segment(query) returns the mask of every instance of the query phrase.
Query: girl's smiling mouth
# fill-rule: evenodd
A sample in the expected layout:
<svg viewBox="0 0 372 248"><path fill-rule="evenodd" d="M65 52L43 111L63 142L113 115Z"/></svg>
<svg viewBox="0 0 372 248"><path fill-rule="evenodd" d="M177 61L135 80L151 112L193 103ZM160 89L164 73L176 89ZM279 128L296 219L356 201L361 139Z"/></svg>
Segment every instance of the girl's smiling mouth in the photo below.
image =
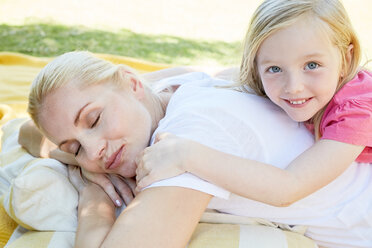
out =
<svg viewBox="0 0 372 248"><path fill-rule="evenodd" d="M307 104L312 98L311 96L310 98L306 98L292 99L283 99L289 106L297 108L298 107L302 107L306 105L307 105Z"/></svg>

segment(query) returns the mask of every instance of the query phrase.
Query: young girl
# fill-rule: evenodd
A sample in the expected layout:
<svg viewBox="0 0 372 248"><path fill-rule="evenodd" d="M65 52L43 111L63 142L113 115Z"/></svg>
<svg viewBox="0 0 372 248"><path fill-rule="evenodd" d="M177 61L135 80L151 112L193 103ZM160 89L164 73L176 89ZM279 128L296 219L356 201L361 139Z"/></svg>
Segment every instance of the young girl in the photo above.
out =
<svg viewBox="0 0 372 248"><path fill-rule="evenodd" d="M262 3L253 16L246 39L240 74L240 82L244 90L252 91L258 95L267 97L286 112L293 120L304 123L315 135L316 143L290 163L285 169L219 152L203 145L168 134L158 135L156 144L146 149L138 160L137 177L139 189L161 179L168 178L185 172L189 172L241 196L257 201L276 206L288 206L324 187L338 177L355 161L362 166L371 166L372 160L372 73L359 67L361 54L360 45L343 6L338 0L267 0ZM350 226L360 238L359 244L353 243L351 247L372 247L372 224L368 216L372 216L372 208L361 213L365 229L360 229L360 223L354 223ZM234 165L233 172L230 165Z"/></svg>

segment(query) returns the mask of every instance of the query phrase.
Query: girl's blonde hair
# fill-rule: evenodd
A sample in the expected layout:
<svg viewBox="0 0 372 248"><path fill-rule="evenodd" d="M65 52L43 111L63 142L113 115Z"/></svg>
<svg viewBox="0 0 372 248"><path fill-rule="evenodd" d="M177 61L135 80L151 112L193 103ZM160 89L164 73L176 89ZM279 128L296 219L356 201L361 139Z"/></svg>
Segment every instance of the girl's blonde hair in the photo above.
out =
<svg viewBox="0 0 372 248"><path fill-rule="evenodd" d="M244 44L244 50L240 68L239 83L245 91L253 91L258 95L267 97L259 75L256 63L256 58L258 50L265 39L273 33L281 29L289 26L293 24L300 18L307 17L319 20L330 30L329 34L331 42L340 50L342 61L340 73L340 80L337 89L338 90L355 76L358 70L361 57L361 52L360 43L343 6L341 2L337 0L265 0L258 8L253 15L246 36ZM309 121L314 124L315 129L316 139L320 138L319 127L321 119L324 113L325 107ZM347 62L347 52L351 44L353 45L352 58L349 64Z"/></svg>
<svg viewBox="0 0 372 248"><path fill-rule="evenodd" d="M108 81L116 84L120 86L132 79L140 80L138 74L129 67L122 65L115 65L105 60L99 58L88 52L82 51L78 51L74 52L69 52L62 55L53 60L44 67L33 81L29 95L28 108L28 112L36 125L40 128L39 123L39 116L43 101L46 95L62 86L66 85L68 83L76 83L79 87L83 87Z"/></svg>

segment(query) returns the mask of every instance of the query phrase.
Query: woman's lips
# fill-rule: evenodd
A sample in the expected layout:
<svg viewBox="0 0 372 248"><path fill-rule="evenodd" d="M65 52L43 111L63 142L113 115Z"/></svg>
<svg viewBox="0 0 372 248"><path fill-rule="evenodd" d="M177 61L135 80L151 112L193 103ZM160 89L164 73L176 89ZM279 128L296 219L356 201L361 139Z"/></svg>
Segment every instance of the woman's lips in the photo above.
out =
<svg viewBox="0 0 372 248"><path fill-rule="evenodd" d="M121 157L124 147L124 145L117 150L117 151L111 155L109 159L105 164L105 166L106 170L111 169L113 169L119 166L121 161Z"/></svg>

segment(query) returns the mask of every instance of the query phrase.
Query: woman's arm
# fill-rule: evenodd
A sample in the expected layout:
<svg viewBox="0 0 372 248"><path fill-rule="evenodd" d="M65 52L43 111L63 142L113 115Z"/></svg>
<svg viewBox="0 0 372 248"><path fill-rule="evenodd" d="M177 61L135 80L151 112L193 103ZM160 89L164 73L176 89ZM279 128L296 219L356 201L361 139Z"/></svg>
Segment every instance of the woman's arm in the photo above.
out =
<svg viewBox="0 0 372 248"><path fill-rule="evenodd" d="M155 181L177 175L187 171L224 188L234 193L250 199L276 206L287 206L305 197L328 184L340 175L357 157L365 147L329 140L320 140L290 163L285 170L266 164L220 152L192 141L178 138L174 136L168 136L151 147L147 148L139 164L138 174L139 186L141 188Z"/></svg>
<svg viewBox="0 0 372 248"><path fill-rule="evenodd" d="M78 223L75 241L75 248L98 247L102 242L110 230L115 221L115 208L112 202L108 196L102 190L98 185L91 183L79 191Z"/></svg>
<svg viewBox="0 0 372 248"><path fill-rule="evenodd" d="M32 120L27 121L21 126L18 138L18 143L28 152L32 155L36 157L47 158L53 158L58 160L66 164L70 164L77 165L78 163L73 155L62 151L54 144L50 141L41 133Z"/></svg>
<svg viewBox="0 0 372 248"><path fill-rule="evenodd" d="M194 190L178 187L158 187L147 189L140 193L122 213L114 223L114 207L110 200L102 190L95 185L91 184L85 188L80 196L79 205L79 221L76 239L76 248L94 247L107 247L114 248L131 247L172 248L185 247L191 236L202 214L211 198L210 195Z"/></svg>

